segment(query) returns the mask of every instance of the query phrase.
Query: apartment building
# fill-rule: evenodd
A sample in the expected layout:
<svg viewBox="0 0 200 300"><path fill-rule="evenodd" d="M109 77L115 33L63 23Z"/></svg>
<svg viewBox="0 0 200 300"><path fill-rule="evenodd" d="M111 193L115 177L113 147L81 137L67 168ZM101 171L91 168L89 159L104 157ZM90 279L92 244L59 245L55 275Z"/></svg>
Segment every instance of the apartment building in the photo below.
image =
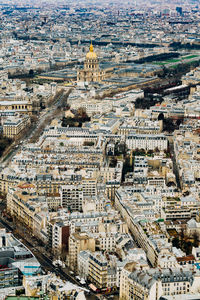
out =
<svg viewBox="0 0 200 300"><path fill-rule="evenodd" d="M161 133L163 127L162 120L160 121L154 121L143 119L135 118L131 119L128 119L124 121L122 125L120 125L118 132L118 134L125 135L127 136L131 134L160 134L160 131Z"/></svg>
<svg viewBox="0 0 200 300"><path fill-rule="evenodd" d="M69 236L76 232L82 233L86 232L90 232L90 236L95 240L98 245L99 249L109 249L114 250L116 245L115 236L116 232L119 232L119 234L127 233L128 230L126 225L124 222L120 222L117 214L112 212L111 213L103 211L104 212L84 212L86 213L74 212L70 213L67 209L61 209L57 212L50 213L47 221L48 237L48 244L49 248L56 252L67 251L69 248Z"/></svg>
<svg viewBox="0 0 200 300"><path fill-rule="evenodd" d="M62 207L69 209L69 211L82 211L83 192L83 188L82 185L78 184L69 184L67 185L61 186L60 190L61 202Z"/></svg>
<svg viewBox="0 0 200 300"><path fill-rule="evenodd" d="M22 131L30 125L30 117L27 115L22 116L18 116L14 115L7 118L3 123L3 135L9 138L13 139L17 139L21 135Z"/></svg>
<svg viewBox="0 0 200 300"><path fill-rule="evenodd" d="M102 250L110 252L115 251L116 247L116 233L108 233L103 232L92 235L95 237L96 243L96 250Z"/></svg>
<svg viewBox="0 0 200 300"><path fill-rule="evenodd" d="M96 253L91 253L89 257L88 277L88 278L96 287L100 289L104 289L108 287L108 264L107 260L104 255L100 252L94 252Z"/></svg>
<svg viewBox="0 0 200 300"><path fill-rule="evenodd" d="M134 270L127 272L127 270L122 270L122 281L120 287L120 300L139 299L158 300L162 296L166 296L183 295L191 293L199 293L199 286L200 276L199 271L193 272L188 269L174 268L169 269L164 269L160 270L156 269L142 270Z"/></svg>
<svg viewBox="0 0 200 300"><path fill-rule="evenodd" d="M46 236L42 234L46 226L46 221L48 213L48 206L45 197L39 197L37 193L36 189L34 185L29 183L22 183L14 187L9 188L7 196L7 210L10 215L18 221L20 222L32 232L39 238L46 241Z"/></svg>
<svg viewBox="0 0 200 300"><path fill-rule="evenodd" d="M192 213L190 208L186 206L184 208L184 206L182 207L177 205L173 205L171 206L163 207L161 211L161 218L162 218L167 221L174 220L190 220L192 216ZM198 210L198 208L196 208L196 213Z"/></svg>
<svg viewBox="0 0 200 300"><path fill-rule="evenodd" d="M7 297L7 300L24 300L28 299L37 300L43 295L44 298L47 298L53 300L65 300L72 299L76 300L81 299L85 300L84 292L78 286L74 285L68 285L69 282L64 281L53 273L49 273L49 274L34 276L23 277L23 286L25 290L25 295L27 296L21 296L14 297L10 297L12 298Z"/></svg>
<svg viewBox="0 0 200 300"><path fill-rule="evenodd" d="M153 266L156 266L158 262L158 257L159 253L170 251L171 247L171 243L168 243L168 238L165 233L160 227L157 222L154 222L156 214L155 216L155 210L151 221L151 211L144 213L144 208L138 212L138 209L134 211L135 206L133 201L137 201L137 197L134 200L132 192L127 187L127 193L126 190L120 189L116 192L115 202L115 206L120 212L122 217L125 219L128 226L138 244L145 250L147 257ZM149 214L147 218L147 213ZM156 215L159 216L160 214Z"/></svg>
<svg viewBox="0 0 200 300"><path fill-rule="evenodd" d="M54 251L52 252L59 254L63 253L66 254L69 248L70 225L70 222L66 220L57 220L59 221L53 220L51 220L47 222L48 238L48 247Z"/></svg>
<svg viewBox="0 0 200 300"><path fill-rule="evenodd" d="M156 148L160 149L158 150L163 150L167 149L168 143L167 137L161 134L153 135L132 134L131 136L131 134L127 136L126 140L126 144L129 150L130 149L137 149L153 150Z"/></svg>
<svg viewBox="0 0 200 300"><path fill-rule="evenodd" d="M76 272L78 269L78 255L81 251L85 250L89 250L92 252L96 251L95 250L95 239L88 234L86 233L78 233L78 232L70 235L69 240L69 250L68 254L67 261L69 267Z"/></svg>
<svg viewBox="0 0 200 300"><path fill-rule="evenodd" d="M81 251L78 255L78 273L80 277L86 280L87 280L89 267L89 258L91 254L91 252L87 250L88 251Z"/></svg>

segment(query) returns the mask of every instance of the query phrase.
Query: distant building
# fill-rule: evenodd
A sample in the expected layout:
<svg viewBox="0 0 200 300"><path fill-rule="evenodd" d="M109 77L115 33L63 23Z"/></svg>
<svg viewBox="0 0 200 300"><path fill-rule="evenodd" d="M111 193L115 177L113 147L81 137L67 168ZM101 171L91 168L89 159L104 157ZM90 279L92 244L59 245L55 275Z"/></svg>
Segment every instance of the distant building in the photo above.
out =
<svg viewBox="0 0 200 300"><path fill-rule="evenodd" d="M83 82L81 83L97 82L101 82L104 78L104 71L101 71L99 68L99 64L97 55L94 51L92 43L91 42L90 49L90 50L86 55L84 66L84 68L83 69L79 69L77 73L77 81L78 83Z"/></svg>

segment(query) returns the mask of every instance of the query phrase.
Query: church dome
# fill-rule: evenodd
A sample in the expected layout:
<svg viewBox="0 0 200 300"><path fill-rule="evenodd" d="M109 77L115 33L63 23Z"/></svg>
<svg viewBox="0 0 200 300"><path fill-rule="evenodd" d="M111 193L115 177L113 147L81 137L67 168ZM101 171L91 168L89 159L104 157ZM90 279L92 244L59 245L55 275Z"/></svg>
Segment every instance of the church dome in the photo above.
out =
<svg viewBox="0 0 200 300"><path fill-rule="evenodd" d="M97 56L95 52L94 51L92 43L91 43L89 52L86 54L86 59L91 60L96 60L97 58Z"/></svg>

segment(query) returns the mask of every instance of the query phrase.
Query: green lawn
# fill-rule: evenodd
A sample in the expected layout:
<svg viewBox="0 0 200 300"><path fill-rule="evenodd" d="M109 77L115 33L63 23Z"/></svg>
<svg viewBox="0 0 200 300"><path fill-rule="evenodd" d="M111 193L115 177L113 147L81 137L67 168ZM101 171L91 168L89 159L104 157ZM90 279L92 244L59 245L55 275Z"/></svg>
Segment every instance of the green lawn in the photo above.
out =
<svg viewBox="0 0 200 300"><path fill-rule="evenodd" d="M199 58L200 60L200 56L198 55L188 55L190 56L186 56L179 59L180 58L171 59L164 61L156 61L152 63L158 65L162 66L166 65L170 63L178 63L170 67L172 68L176 68L179 63L181 63L182 60L189 60L193 58ZM195 59L194 61L186 62L184 63L191 63L195 61L196 61Z"/></svg>
<svg viewBox="0 0 200 300"><path fill-rule="evenodd" d="M166 63L168 63L179 62L181 60L179 59L169 59L171 60L167 60Z"/></svg>
<svg viewBox="0 0 200 300"><path fill-rule="evenodd" d="M178 67L177 66L180 64L178 62L177 64L176 64L169 67L174 69ZM191 64L197 60L193 60L195 61L184 62L184 64Z"/></svg>
<svg viewBox="0 0 200 300"><path fill-rule="evenodd" d="M154 64L160 65L164 65L175 62L180 62L180 59L171 59L169 60L157 62L154 62Z"/></svg>
<svg viewBox="0 0 200 300"><path fill-rule="evenodd" d="M152 64L161 65L166 65L168 63L166 62L155 62Z"/></svg>
<svg viewBox="0 0 200 300"><path fill-rule="evenodd" d="M183 57L181 58L185 60L198 57L198 55L192 55Z"/></svg>

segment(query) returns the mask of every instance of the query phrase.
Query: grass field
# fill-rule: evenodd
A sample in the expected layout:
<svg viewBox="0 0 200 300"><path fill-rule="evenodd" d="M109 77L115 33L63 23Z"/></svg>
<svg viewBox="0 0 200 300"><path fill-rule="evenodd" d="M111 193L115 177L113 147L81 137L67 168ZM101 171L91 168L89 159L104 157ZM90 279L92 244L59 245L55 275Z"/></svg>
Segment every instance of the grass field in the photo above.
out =
<svg viewBox="0 0 200 300"><path fill-rule="evenodd" d="M171 60L167 60L166 63L170 63L179 62L181 60L179 59L169 59Z"/></svg>
<svg viewBox="0 0 200 300"><path fill-rule="evenodd" d="M171 66L169 67L174 69L178 67L177 66L180 64L178 62L177 64ZM190 64L196 61L194 60L195 61L183 62L186 64Z"/></svg>
<svg viewBox="0 0 200 300"><path fill-rule="evenodd" d="M154 62L153 64L160 65L164 65L169 63L166 62Z"/></svg>
<svg viewBox="0 0 200 300"><path fill-rule="evenodd" d="M183 61L184 60L195 58L199 56L197 55L190 55L188 56L182 57Z"/></svg>
<svg viewBox="0 0 200 300"><path fill-rule="evenodd" d="M154 62L154 64L161 65L166 65L166 64L179 62L182 60L178 59L168 59L170 60L162 61Z"/></svg>
<svg viewBox="0 0 200 300"><path fill-rule="evenodd" d="M190 55L188 56L182 57L179 59L180 58L171 59L164 61L159 61L154 62L154 64L164 66L162 65L166 65L172 63L178 63L175 65L170 67L175 67L184 60L186 60L184 61L189 60L195 58L199 58L200 60L200 56L198 55ZM186 62L184 63L191 63L195 61L194 59L194 61Z"/></svg>

